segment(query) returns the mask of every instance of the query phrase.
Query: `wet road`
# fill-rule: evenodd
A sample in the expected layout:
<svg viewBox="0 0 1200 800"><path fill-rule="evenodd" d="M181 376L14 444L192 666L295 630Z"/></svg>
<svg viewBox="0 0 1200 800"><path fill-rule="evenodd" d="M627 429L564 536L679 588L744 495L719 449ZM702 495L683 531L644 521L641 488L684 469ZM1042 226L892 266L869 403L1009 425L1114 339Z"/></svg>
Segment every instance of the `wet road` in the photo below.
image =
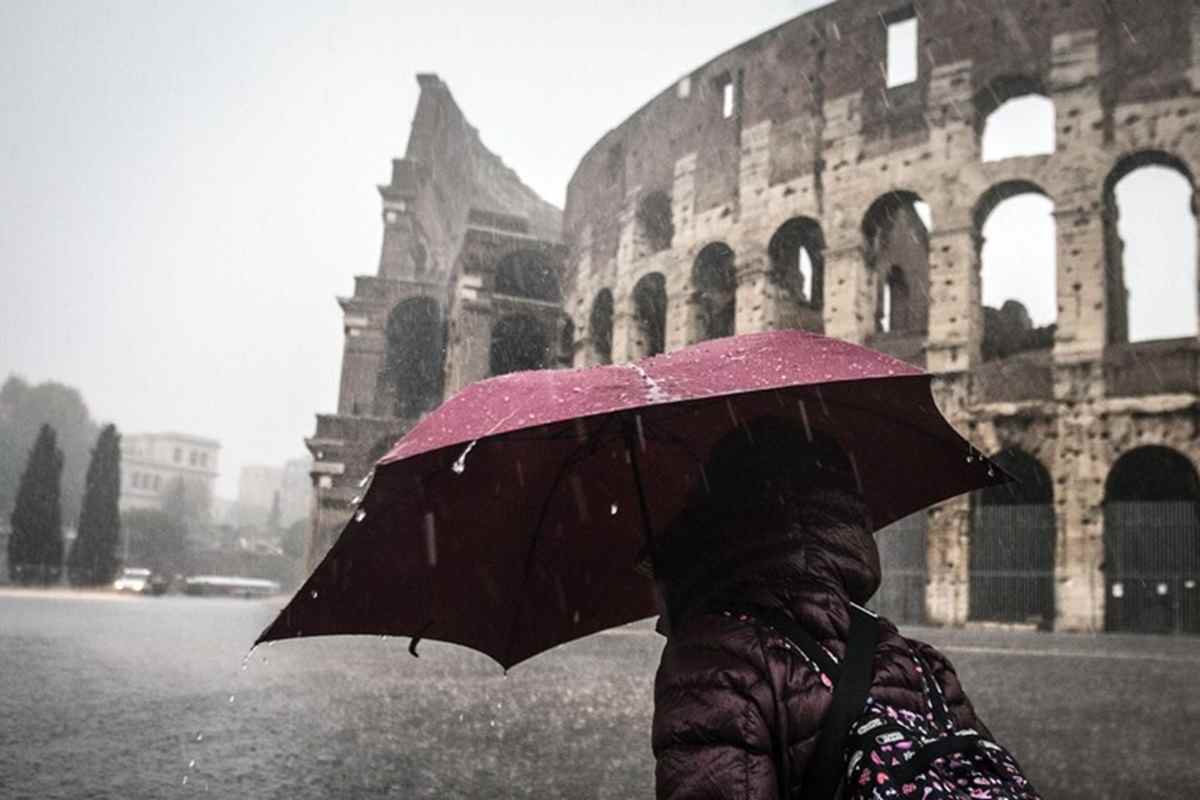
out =
<svg viewBox="0 0 1200 800"><path fill-rule="evenodd" d="M0 798L150 798L193 795L264 798L393 797L652 797L652 761L649 751L650 685L662 640L643 626L592 637L518 666L507 678L486 657L427 641L417 661L408 656L406 639L344 638L285 643L257 650L241 671L249 643L271 616L276 603L198 598L109 598L0 592ZM1194 742L1200 737L1200 640L922 629L914 634L947 649L984 719L1018 757L1047 798L1179 797L1200 786Z"/></svg>

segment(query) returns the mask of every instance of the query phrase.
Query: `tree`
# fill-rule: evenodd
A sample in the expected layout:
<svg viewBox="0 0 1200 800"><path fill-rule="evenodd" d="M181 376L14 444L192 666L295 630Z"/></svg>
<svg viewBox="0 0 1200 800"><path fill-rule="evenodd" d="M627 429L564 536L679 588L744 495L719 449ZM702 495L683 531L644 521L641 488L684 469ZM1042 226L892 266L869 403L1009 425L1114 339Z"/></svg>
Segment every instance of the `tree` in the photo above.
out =
<svg viewBox="0 0 1200 800"><path fill-rule="evenodd" d="M21 459L35 439L42 424L49 424L55 429L58 445L66 456L60 486L62 511L65 519L77 519L80 512L89 452L96 440L100 428L93 422L79 390L53 381L32 385L17 376L9 376L0 389L0 514L7 515L12 511L23 464Z"/></svg>
<svg viewBox="0 0 1200 800"><path fill-rule="evenodd" d="M68 577L75 585L98 585L110 583L114 579L119 561L117 551L120 541L120 518L118 508L120 489L120 438L114 425L108 424L101 432L88 467L82 509L79 520L78 533L68 559Z"/></svg>
<svg viewBox="0 0 1200 800"><path fill-rule="evenodd" d="M19 481L14 509L10 517L12 529L8 545L8 558L10 579L23 583L40 582L46 585L57 581L61 574L63 555L63 536L61 523L60 484L63 467L63 452L58 448L55 430L48 424L43 423Z"/></svg>

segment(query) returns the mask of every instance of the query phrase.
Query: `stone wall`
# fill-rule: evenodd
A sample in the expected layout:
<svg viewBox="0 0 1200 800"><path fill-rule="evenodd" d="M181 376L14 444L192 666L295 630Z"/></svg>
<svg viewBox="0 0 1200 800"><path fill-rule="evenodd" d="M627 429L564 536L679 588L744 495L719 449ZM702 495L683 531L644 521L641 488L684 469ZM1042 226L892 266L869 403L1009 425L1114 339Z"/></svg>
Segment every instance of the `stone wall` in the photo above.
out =
<svg viewBox="0 0 1200 800"><path fill-rule="evenodd" d="M583 158L569 185L564 224L571 280L566 307L576 329L576 365L594 363L590 307L604 289L613 293L613 359L620 362L639 355L632 293L640 278L658 272L666 280L666 349L684 346L697 338L693 265L704 246L721 241L736 253L738 333L787 325L772 272L769 241L786 221L800 217L820 224L825 289L818 318L805 327L895 352L935 373L935 392L947 417L986 451L1018 446L1037 457L1054 478L1057 521L1055 627L1091 631L1103 625L1103 480L1120 454L1145 443L1172 447L1198 465L1196 341L1156 346L1126 346L1125 295L1111 196L1116 179L1138 165L1152 163L1174 168L1190 181L1200 164L1200 7L1192 3L1082 0L1050 3L1022 0L982 5L943 0L902 3L844 0L784 23L693 70L606 134ZM1057 242L1057 318L1051 350L1021 355L1012 364L983 363L980 261L983 222L1001 199L1032 190L1053 200ZM927 610L933 622L966 621L971 501L964 496L930 511ZM1032 91L1049 96L1056 109L1056 151L1050 154L982 162L979 145L985 118L1005 100ZM921 327L883 336L877 329L884 264L910 264L926 300ZM900 229L926 234L920 250L883 258L869 230L870 211L891 197L929 205L932 231L907 218ZM918 19L917 80L888 88L885 73L887 23L912 10ZM668 249L648 249L636 209L653 191L670 194L674 235ZM725 115L725 84L733 85L734 113ZM1180 286L1200 303L1200 285Z"/></svg>

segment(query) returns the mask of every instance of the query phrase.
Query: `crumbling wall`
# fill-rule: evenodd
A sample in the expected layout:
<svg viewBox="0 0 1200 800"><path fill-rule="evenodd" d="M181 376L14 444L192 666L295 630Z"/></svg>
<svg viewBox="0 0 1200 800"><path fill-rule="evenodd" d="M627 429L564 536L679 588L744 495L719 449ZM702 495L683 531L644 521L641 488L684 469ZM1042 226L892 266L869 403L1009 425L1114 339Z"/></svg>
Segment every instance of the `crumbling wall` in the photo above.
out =
<svg viewBox="0 0 1200 800"><path fill-rule="evenodd" d="M667 291L667 349L695 341L693 263L703 247L718 241L735 251L737 333L768 329L785 323L771 283L768 244L784 222L801 216L818 222L824 243L823 329L829 336L873 342L930 369L944 413L965 433L980 424L986 445L1000 447L1015 427L1038 430L1038 456L1054 476L1057 519L1057 627L1095 630L1103 621L1103 517L1097 485L1114 458L1104 441L1133 413L1159 421L1145 428L1198 462L1194 444L1186 444L1196 412L1165 411L1163 396L1194 410L1199 392L1194 349L1137 350L1154 363L1139 367L1148 377L1134 381L1130 357L1104 355L1127 335L1125 290L1106 193L1125 165L1144 162L1170 165L1191 181L1200 163L1200 8L1193 3L1133 0L1010 1L982 4L950 0L842 0L782 24L694 69L608 132L583 158L568 187L563 231L570 248L568 309L578 334L577 363L587 363L593 350L588 324L596 297L613 294L612 358L620 362L638 354L633 289L646 275L661 274ZM983 365L984 314L980 281L980 237L988 203L1014 190L1041 192L1055 203L1058 318L1042 348L1008 364ZM914 290L928 298L926 331L914 340L890 343L875 336L881 275L864 234L864 217L876 202L890 194L927 202L933 220L924 260L906 253L928 273ZM961 497L930 511L928 611L930 620L956 623L966 620L970 502ZM979 142L985 117L1005 100L1030 91L1045 93L1056 106L1056 152L982 162ZM887 24L911 13L918 19L917 79L889 88L885 75ZM639 246L636 210L642 197L657 190L670 194L674 232L670 248L652 253ZM734 112L727 115L722 86L734 84ZM1200 285L1183 287L1200 301Z"/></svg>

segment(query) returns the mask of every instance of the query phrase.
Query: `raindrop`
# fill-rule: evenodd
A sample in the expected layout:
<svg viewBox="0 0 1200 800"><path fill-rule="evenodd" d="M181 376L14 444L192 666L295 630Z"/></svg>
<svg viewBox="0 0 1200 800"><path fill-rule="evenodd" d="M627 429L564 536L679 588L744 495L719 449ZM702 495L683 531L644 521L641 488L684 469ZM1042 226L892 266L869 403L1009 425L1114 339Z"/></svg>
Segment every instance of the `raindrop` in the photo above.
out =
<svg viewBox="0 0 1200 800"><path fill-rule="evenodd" d="M640 449L643 453L647 450L642 418L640 414L635 416L636 426Z"/></svg>
<svg viewBox="0 0 1200 800"><path fill-rule="evenodd" d="M994 477L995 474L993 466L989 464L987 468L987 473L988 477Z"/></svg>
<svg viewBox="0 0 1200 800"><path fill-rule="evenodd" d="M228 702L231 704L235 702L235 695L231 694L228 699Z"/></svg>
<svg viewBox="0 0 1200 800"><path fill-rule="evenodd" d="M352 498L351 503L353 505L358 505L362 499L362 495L357 495Z"/></svg>
<svg viewBox="0 0 1200 800"><path fill-rule="evenodd" d="M188 781L188 777L186 774L182 779L182 785L187 785Z"/></svg>
<svg viewBox="0 0 1200 800"><path fill-rule="evenodd" d="M806 408L804 401L801 398L798 403L802 421L804 428L806 437L809 442L813 442L813 438Z"/></svg>
<svg viewBox="0 0 1200 800"><path fill-rule="evenodd" d="M202 732L198 732L195 738L195 741L199 742L203 741L204 737L204 736Z"/></svg>
<svg viewBox="0 0 1200 800"><path fill-rule="evenodd" d="M316 599L317 599L319 594L317 590L312 590L310 593L310 597L315 600Z"/></svg>
<svg viewBox="0 0 1200 800"><path fill-rule="evenodd" d="M616 503L612 503L610 507L610 515L615 516L618 512L618 506Z"/></svg>
<svg viewBox="0 0 1200 800"><path fill-rule="evenodd" d="M590 521L589 513L586 500L586 496L582 480L579 475L572 475L570 479L571 487L577 510L577 514L581 522L586 523Z"/></svg>
<svg viewBox="0 0 1200 800"><path fill-rule="evenodd" d="M188 766L189 769L194 769L194 768L196 764L196 760L195 759L191 759Z"/></svg>
<svg viewBox="0 0 1200 800"><path fill-rule="evenodd" d="M855 479L857 489L859 494L863 495L863 487L856 459L854 453L851 452L847 453Z"/></svg>
<svg viewBox="0 0 1200 800"><path fill-rule="evenodd" d="M425 542L428 560L430 567L436 566L437 562L436 536L435 521L433 512L426 512L424 519Z"/></svg>
<svg viewBox="0 0 1200 800"><path fill-rule="evenodd" d="M479 440L472 440L453 463L451 469L455 474L460 475L464 473L465 469L465 459L470 452L477 444Z"/></svg>
<svg viewBox="0 0 1200 800"><path fill-rule="evenodd" d="M358 482L357 487L361 488L367 485L370 481L373 475L373 472L369 472Z"/></svg>
<svg viewBox="0 0 1200 800"><path fill-rule="evenodd" d="M572 620L574 624L578 624L580 620L580 613L577 609L573 614Z"/></svg>
<svg viewBox="0 0 1200 800"><path fill-rule="evenodd" d="M354 518L355 522L360 522L364 521L366 517L366 513L364 509L360 509L355 512Z"/></svg>

